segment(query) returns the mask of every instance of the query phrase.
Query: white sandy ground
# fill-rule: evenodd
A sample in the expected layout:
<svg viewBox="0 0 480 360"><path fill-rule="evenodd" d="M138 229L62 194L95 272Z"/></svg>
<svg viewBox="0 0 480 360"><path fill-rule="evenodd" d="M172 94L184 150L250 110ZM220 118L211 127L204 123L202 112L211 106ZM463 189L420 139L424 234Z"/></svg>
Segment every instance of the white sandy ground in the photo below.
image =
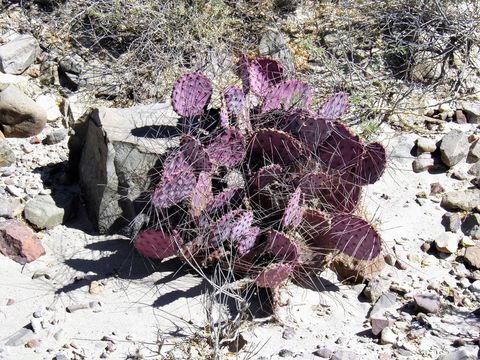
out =
<svg viewBox="0 0 480 360"><path fill-rule="evenodd" d="M135 254L127 238L91 236L72 227L59 226L42 234L47 254L31 264L22 266L0 255L0 359L52 359L61 351L71 359L98 359L104 352L108 339L113 340L115 350L108 354L108 359L125 359L130 355L141 353L145 359L159 359L173 349L172 358L206 358L205 342L201 338L206 320L205 284L199 276L182 272L176 275L180 263L173 261L152 264L159 271L153 272L152 265ZM410 342L400 332L401 342L416 355L404 357L390 345L379 345L377 340L369 336L367 314L371 307L368 302L357 300L363 286L342 285L328 271L324 276L335 284L320 292L290 285L282 290L282 305L275 320L243 324L241 328L248 343L237 355L224 349L224 358L278 359L281 349L292 351L291 356L285 353L283 358L320 359L311 353L319 347L356 352L358 359L378 359L381 353L391 354L392 358L413 359L433 359L452 350L451 344L457 337L479 337L479 326L464 315L475 308L475 304L461 312L448 312L429 317L433 331L427 331L426 335ZM366 189L363 214L376 223L389 250L395 244L403 246L405 255L416 252L423 257L420 245L445 231L440 221L445 212L439 204L428 198L422 206L415 202L416 194L422 191L429 193L431 183L440 182L448 191L466 186L466 182L454 180L444 174L412 173L409 154L416 135L397 135L384 128L383 135L391 160L389 169L380 181ZM424 267L419 263L409 262L407 270L403 271L387 266L383 273L409 291L396 304L397 309L410 300L413 293L427 291L428 286L454 281L449 273L453 259L447 258L435 265ZM30 323L33 312L46 307L51 310L42 318L51 320L52 327L36 337L41 340L40 346L34 349L18 346L2 346L12 335ZM99 301L101 305L68 313L65 307ZM89 285L93 279L105 284L99 294L89 294ZM281 336L290 326L294 332L292 338L286 340ZM469 344L466 350L476 354L478 348ZM46 272L50 278L31 276ZM403 321L400 314L392 310L398 321ZM190 347L189 355L178 350ZM14 304L7 306L7 299L14 299ZM75 277L85 279L74 282Z"/></svg>

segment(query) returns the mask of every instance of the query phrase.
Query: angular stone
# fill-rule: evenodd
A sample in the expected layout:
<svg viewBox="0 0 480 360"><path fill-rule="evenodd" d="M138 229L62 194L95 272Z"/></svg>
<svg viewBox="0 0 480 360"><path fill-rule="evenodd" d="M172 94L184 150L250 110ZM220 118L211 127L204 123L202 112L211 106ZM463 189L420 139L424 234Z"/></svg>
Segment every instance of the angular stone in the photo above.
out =
<svg viewBox="0 0 480 360"><path fill-rule="evenodd" d="M0 217L9 218L13 218L21 214L22 208L22 206L20 200L16 198L12 198L4 196L0 197Z"/></svg>
<svg viewBox="0 0 480 360"><path fill-rule="evenodd" d="M468 247L465 252L464 258L466 263L476 269L480 269L480 247L476 246L471 246L473 247Z"/></svg>
<svg viewBox="0 0 480 360"><path fill-rule="evenodd" d="M354 352L346 350L337 350L333 355L331 358L331 360L357 360L360 358L358 354Z"/></svg>
<svg viewBox="0 0 480 360"><path fill-rule="evenodd" d="M455 254L458 249L458 247L459 239L457 235L451 232L447 232L440 234L435 240L435 244L438 251L448 254Z"/></svg>
<svg viewBox="0 0 480 360"><path fill-rule="evenodd" d="M373 279L372 279L363 291L363 293L369 301L371 303L375 303L380 297L383 293L387 292L390 287L391 283L391 281L387 280L382 277L378 277Z"/></svg>
<svg viewBox="0 0 480 360"><path fill-rule="evenodd" d="M68 133L68 129L62 128L64 129L59 129L55 130L48 134L45 140L45 141L48 145L52 145L57 144L64 140L67 137Z"/></svg>
<svg viewBox="0 0 480 360"><path fill-rule="evenodd" d="M62 117L62 113L61 113L58 105L57 104L56 100L53 96L49 95L40 95L35 100L38 105L42 108L43 108L46 113L46 117L48 122L52 122Z"/></svg>
<svg viewBox="0 0 480 360"><path fill-rule="evenodd" d="M3 132L6 137L29 137L39 134L43 129L47 121L46 114L44 110L30 98L14 86L8 86L7 88L0 92L0 123Z"/></svg>
<svg viewBox="0 0 480 360"><path fill-rule="evenodd" d="M476 213L469 213L465 218L463 222L461 227L464 234L471 237L476 240L480 240L480 214Z"/></svg>
<svg viewBox="0 0 480 360"><path fill-rule="evenodd" d="M381 333L383 329L393 326L394 322L392 319L380 318L375 317L370 319L372 330L373 335L376 336Z"/></svg>
<svg viewBox="0 0 480 360"><path fill-rule="evenodd" d="M259 51L260 55L270 57L280 62L286 69L288 74L293 74L295 71L295 66L294 59L289 47L288 42L286 35L280 32L273 30L267 30L262 36L259 43Z"/></svg>
<svg viewBox="0 0 480 360"><path fill-rule="evenodd" d="M152 104L123 109L103 108L96 108L85 123L79 123L74 126L75 136L71 137L69 143L71 169L77 169L81 189L89 217L101 233L119 233L131 236L142 224L142 220L138 218L133 227L131 223L151 199L144 195L150 184L149 174L158 172L161 165L159 159L168 149L178 145L178 141L171 137L178 133L176 126L178 117L168 104Z"/></svg>
<svg viewBox="0 0 480 360"><path fill-rule="evenodd" d="M478 162L476 161L480 160L480 140L476 140L470 147L470 148L468 156L468 160L471 162Z"/></svg>
<svg viewBox="0 0 480 360"><path fill-rule="evenodd" d="M63 223L68 219L71 214L72 198L69 194L56 195L56 200L49 195L38 195L27 202L24 211L25 219L37 229L50 229Z"/></svg>
<svg viewBox="0 0 480 360"><path fill-rule="evenodd" d="M381 273L385 266L384 256L381 254L374 258L369 260L362 260L356 259L345 254L341 253L342 254L336 255L331 263L331 267L334 269L338 276L351 283L360 283L366 280L372 280Z"/></svg>
<svg viewBox="0 0 480 360"><path fill-rule="evenodd" d="M459 104L466 116L468 122L476 124L480 123L480 103L473 102L469 101L463 101Z"/></svg>
<svg viewBox="0 0 480 360"><path fill-rule="evenodd" d="M468 171L468 174L472 175L477 177L480 176L480 161L477 161L476 163L472 165Z"/></svg>
<svg viewBox="0 0 480 360"><path fill-rule="evenodd" d="M444 192L445 190L443 186L440 183L436 182L430 184L430 195L436 195Z"/></svg>
<svg viewBox="0 0 480 360"><path fill-rule="evenodd" d="M380 343L384 345L391 345L396 344L397 340L397 336L389 327L385 327L381 332Z"/></svg>
<svg viewBox="0 0 480 360"><path fill-rule="evenodd" d="M424 153L431 153L435 151L436 149L436 144L434 140L429 138L420 137L416 139L416 144L419 151L419 154Z"/></svg>
<svg viewBox="0 0 480 360"><path fill-rule="evenodd" d="M441 158L444 163L449 167L451 167L455 165L467 157L469 150L470 145L468 141L468 137L466 133L456 130L452 130L442 138L440 146Z"/></svg>
<svg viewBox="0 0 480 360"><path fill-rule="evenodd" d="M0 72L0 91L11 85L15 86L16 87L20 90L24 92L25 92L25 89L29 86L28 79L27 77L19 75L5 74Z"/></svg>
<svg viewBox="0 0 480 360"><path fill-rule="evenodd" d="M394 292L389 292L387 293L382 294L373 307L370 313L370 317L378 316L382 316L386 310L392 307L396 304L397 300L397 296Z"/></svg>
<svg viewBox="0 0 480 360"><path fill-rule="evenodd" d="M459 124L465 124L467 123L467 119L466 116L462 110L456 110L455 113L455 121Z"/></svg>
<svg viewBox="0 0 480 360"><path fill-rule="evenodd" d="M423 172L428 170L434 166L434 160L429 153L424 153L420 155L412 162L412 168L415 173Z"/></svg>
<svg viewBox="0 0 480 360"><path fill-rule="evenodd" d="M34 337L34 332L31 330L27 328L22 328L9 337L5 343L6 346L14 347L19 346L23 346Z"/></svg>
<svg viewBox="0 0 480 360"><path fill-rule="evenodd" d="M3 139L0 139L0 167L7 167L15 163L16 159L16 157L13 151L7 141Z"/></svg>
<svg viewBox="0 0 480 360"><path fill-rule="evenodd" d="M438 296L433 294L418 294L413 297L415 304L420 312L427 313L437 313L440 309L440 304L441 306L440 300Z"/></svg>
<svg viewBox="0 0 480 360"><path fill-rule="evenodd" d="M414 58L413 65L410 70L410 76L411 80L421 82L427 83L433 80L440 78L442 75L442 61L438 59L438 55L436 53L429 51L419 51L414 54Z"/></svg>
<svg viewBox="0 0 480 360"><path fill-rule="evenodd" d="M46 253L40 241L32 231L31 229L22 223L16 220L7 220L7 221L0 223L0 253L21 264L24 264L33 261Z"/></svg>
<svg viewBox="0 0 480 360"><path fill-rule="evenodd" d="M32 35L24 34L26 35L21 35L15 38L4 45L0 46L0 70L8 74L20 74L26 70L35 60L35 59L40 53L40 48L36 39Z"/></svg>
<svg viewBox="0 0 480 360"><path fill-rule="evenodd" d="M449 231L454 233L458 231L460 229L462 221L460 215L457 213L450 213L448 212L443 215L442 223L445 227L446 231Z"/></svg>
<svg viewBox="0 0 480 360"><path fill-rule="evenodd" d="M461 210L470 211L476 208L480 208L480 189L466 189L468 190L463 190L448 192L442 197L441 206L449 210Z"/></svg>

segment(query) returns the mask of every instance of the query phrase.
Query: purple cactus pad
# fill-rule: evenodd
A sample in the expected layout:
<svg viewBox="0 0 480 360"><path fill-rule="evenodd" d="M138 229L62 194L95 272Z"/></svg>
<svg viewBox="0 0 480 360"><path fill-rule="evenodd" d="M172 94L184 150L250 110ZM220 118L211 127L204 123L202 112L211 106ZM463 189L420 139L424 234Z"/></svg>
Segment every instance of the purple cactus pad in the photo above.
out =
<svg viewBox="0 0 480 360"><path fill-rule="evenodd" d="M240 131L232 127L228 127L215 137L212 142L208 145L207 150L210 160L217 164L230 167L238 165L245 156L245 151L244 138Z"/></svg>
<svg viewBox="0 0 480 360"><path fill-rule="evenodd" d="M301 196L302 192L299 186L290 197L282 221L282 225L286 228L295 228L301 223L303 216L304 209L300 205Z"/></svg>
<svg viewBox="0 0 480 360"><path fill-rule="evenodd" d="M237 251L240 256L244 256L245 255L255 246L256 240L260 232L260 228L258 227L251 227L246 234L245 233L237 243Z"/></svg>
<svg viewBox="0 0 480 360"><path fill-rule="evenodd" d="M337 215L332 219L331 226L328 233L330 237L331 244L337 249L341 251L347 255L359 260L369 260L379 256L381 249L381 238L373 227L363 219L351 214L346 214L342 215Z"/></svg>
<svg viewBox="0 0 480 360"><path fill-rule="evenodd" d="M286 111L296 108L301 109L306 109L310 106L312 98L312 92L308 84L304 82L296 80L287 80L271 88L266 92L264 101L260 112L266 112L275 109L282 109Z"/></svg>
<svg viewBox="0 0 480 360"><path fill-rule="evenodd" d="M259 287L274 289L281 285L284 282L291 276L293 269L289 264L274 264L271 265L260 273L255 280L256 285Z"/></svg>
<svg viewBox="0 0 480 360"><path fill-rule="evenodd" d="M274 255L276 259L291 263L298 261L299 255L299 249L297 245L286 235L279 232L275 230L271 230L267 237L267 245L266 250Z"/></svg>
<svg viewBox="0 0 480 360"><path fill-rule="evenodd" d="M270 87L274 86L282 81L283 79L284 70L282 65L276 61L272 59L263 57L259 57L251 61L249 65L249 79L250 87L256 94L260 95L264 95Z"/></svg>
<svg viewBox="0 0 480 360"><path fill-rule="evenodd" d="M134 241L134 246L141 255L153 259L161 259L176 255L178 251L178 249L183 243L182 239L176 234L172 235L168 235L161 231L157 230L146 230L140 232L136 237Z"/></svg>
<svg viewBox="0 0 480 360"><path fill-rule="evenodd" d="M172 94L172 105L175 111L182 117L192 117L202 115L210 100L212 92L212 85L209 79L204 75L200 73L189 73L184 75L178 80L174 86Z"/></svg>
<svg viewBox="0 0 480 360"><path fill-rule="evenodd" d="M243 92L238 88L233 86L229 86L222 92L221 99L222 103L220 115L221 117L221 123L223 127L228 127L230 124L229 118L230 119L236 120L242 116L243 109L245 100L245 96Z"/></svg>
<svg viewBox="0 0 480 360"><path fill-rule="evenodd" d="M198 177L197 182L191 196L191 203L190 209L191 213L194 218L198 218L200 216L207 206L212 197L212 186L211 177L208 172L201 172Z"/></svg>
<svg viewBox="0 0 480 360"><path fill-rule="evenodd" d="M207 153L200 141L196 139L189 135L182 135L180 142L180 151L183 153L185 161L198 173L201 172L210 172L212 167Z"/></svg>
<svg viewBox="0 0 480 360"><path fill-rule="evenodd" d="M321 117L331 120L336 120L343 116L347 112L348 108L348 95L342 91L331 96L323 103L318 112Z"/></svg>
<svg viewBox="0 0 480 360"><path fill-rule="evenodd" d="M380 144L376 142L368 144L364 147L364 153L362 158L360 162L358 175L359 181L359 185L363 185L372 184L376 182L382 175L385 169L386 165L386 153L384 147Z"/></svg>

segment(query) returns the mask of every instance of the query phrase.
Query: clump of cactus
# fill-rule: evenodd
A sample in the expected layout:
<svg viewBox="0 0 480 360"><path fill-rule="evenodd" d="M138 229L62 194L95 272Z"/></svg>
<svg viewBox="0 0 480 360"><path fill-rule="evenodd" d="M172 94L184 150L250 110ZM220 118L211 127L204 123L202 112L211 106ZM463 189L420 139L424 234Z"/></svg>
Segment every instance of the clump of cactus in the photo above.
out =
<svg viewBox="0 0 480 360"><path fill-rule="evenodd" d="M361 195L362 186L376 182L384 171L386 163L385 149L378 143L366 144L339 120L348 110L348 96L342 92L332 95L315 111L311 109L312 91L306 82L285 79L283 67L280 63L265 57L250 59L241 55L238 70L243 87L228 86L221 92L221 109L208 108L213 89L211 81L201 73L184 74L176 83L172 93L172 106L179 116L180 145L165 158L159 182L152 188L151 205L157 213L153 222L136 236L133 244L142 255L155 259L177 256L194 267L224 266L242 276L250 278L256 286L269 289L275 294L280 285L290 279L309 277L328 265L332 255L339 254L347 261L372 262L381 255L382 241L376 230L356 213Z"/></svg>

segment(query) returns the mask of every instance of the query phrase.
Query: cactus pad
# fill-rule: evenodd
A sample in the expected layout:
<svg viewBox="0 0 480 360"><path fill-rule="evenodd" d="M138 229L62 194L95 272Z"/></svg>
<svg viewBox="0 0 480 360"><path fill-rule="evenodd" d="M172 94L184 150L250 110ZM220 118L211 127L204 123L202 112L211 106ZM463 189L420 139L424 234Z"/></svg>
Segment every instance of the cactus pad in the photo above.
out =
<svg viewBox="0 0 480 360"><path fill-rule="evenodd" d="M301 223L303 216L304 209L300 205L301 196L302 192L299 186L290 197L288 201L288 204L283 217L282 221L282 225L286 228L295 228Z"/></svg>
<svg viewBox="0 0 480 360"><path fill-rule="evenodd" d="M237 251L240 256L244 256L245 255L255 246L256 240L260 232L260 228L258 227L251 227L246 234L243 235L239 241L238 239L237 246Z"/></svg>
<svg viewBox="0 0 480 360"><path fill-rule="evenodd" d="M296 262L299 257L299 250L297 245L286 235L279 232L275 230L271 230L267 237L267 245L266 250L274 255L275 259L282 260L288 262Z"/></svg>
<svg viewBox="0 0 480 360"><path fill-rule="evenodd" d="M312 92L308 84L304 82L296 80L288 80L276 85L275 87L272 87L266 92L264 101L260 111L265 112L275 109L282 109L286 111L296 108L301 109L307 109L310 105L312 98Z"/></svg>
<svg viewBox="0 0 480 360"><path fill-rule="evenodd" d="M178 80L174 86L172 94L172 105L175 111L182 117L192 117L202 115L210 100L212 92L212 85L209 79L204 75L200 73L189 73L184 75Z"/></svg>
<svg viewBox="0 0 480 360"><path fill-rule="evenodd" d="M180 151L183 153L185 160L197 173L202 172L209 172L211 169L211 165L208 154L202 144L196 139L189 135L183 135L180 141Z"/></svg>
<svg viewBox="0 0 480 360"><path fill-rule="evenodd" d="M348 108L348 95L342 91L331 96L323 103L318 112L321 117L332 120L336 120L343 116L347 112Z"/></svg>
<svg viewBox="0 0 480 360"><path fill-rule="evenodd" d="M247 153L250 169L255 169L272 164L278 164L282 166L288 166L297 161L303 154L302 144L290 135L282 131L274 130L259 130L253 134L248 147Z"/></svg>
<svg viewBox="0 0 480 360"><path fill-rule="evenodd" d="M205 209L212 197L212 183L210 174L207 172L201 172L198 177L198 179L191 196L191 204L190 202L191 213L193 217L198 218L202 213Z"/></svg>
<svg viewBox="0 0 480 360"><path fill-rule="evenodd" d="M293 271L292 267L288 264L284 264L278 263L280 264L273 264L268 267L264 270L256 277L255 282L258 287L270 288L272 289L276 288L280 285L290 277Z"/></svg>
<svg viewBox="0 0 480 360"><path fill-rule="evenodd" d="M256 94L260 95L264 95L270 87L272 87L281 82L283 79L284 70L282 65L276 61L272 59L263 57L259 57L249 62L249 81L250 87Z"/></svg>
<svg viewBox="0 0 480 360"><path fill-rule="evenodd" d="M228 127L218 134L208 146L207 150L210 160L219 165L228 166L235 166L239 164L245 155L245 151L244 138L240 131L232 127Z"/></svg>
<svg viewBox="0 0 480 360"><path fill-rule="evenodd" d="M222 126L226 127L230 125L229 119L237 119L242 116L243 106L244 108L245 97L244 93L238 88L233 86L229 86L222 92L221 99L222 104L220 113Z"/></svg>
<svg viewBox="0 0 480 360"><path fill-rule="evenodd" d="M210 246L217 247L224 243L225 241L234 242L241 240L249 231L253 220L253 213L248 211L240 210L234 210L221 217L212 227L209 232L208 239Z"/></svg>
<svg viewBox="0 0 480 360"><path fill-rule="evenodd" d="M161 231L157 230L146 230L140 232L136 237L134 241L134 245L138 252L145 257L153 259L161 259L176 255L178 251L178 249L183 243L182 239L177 235L168 235Z"/></svg>
<svg viewBox="0 0 480 360"><path fill-rule="evenodd" d="M320 159L329 169L340 170L342 171L354 167L358 166L359 163L363 154L363 145L358 136L350 132L346 126L340 123L334 123L334 127L329 137L319 146L318 151Z"/></svg>
<svg viewBox="0 0 480 360"><path fill-rule="evenodd" d="M346 214L344 215L338 215L332 218L331 227L328 232L331 244L337 249L341 251L347 255L359 260L368 260L374 258L380 254L381 248L381 241L380 237L374 228L364 220L354 215Z"/></svg>
<svg viewBox="0 0 480 360"><path fill-rule="evenodd" d="M358 176L360 180L359 185L374 184L382 175L385 169L386 165L386 155L384 147L380 144L375 142L368 144L364 147L364 153L360 162Z"/></svg>
<svg viewBox="0 0 480 360"><path fill-rule="evenodd" d="M250 90L250 62L248 58L245 54L241 54L239 57L238 68L238 74L242 82L242 86L244 94L248 94Z"/></svg>

